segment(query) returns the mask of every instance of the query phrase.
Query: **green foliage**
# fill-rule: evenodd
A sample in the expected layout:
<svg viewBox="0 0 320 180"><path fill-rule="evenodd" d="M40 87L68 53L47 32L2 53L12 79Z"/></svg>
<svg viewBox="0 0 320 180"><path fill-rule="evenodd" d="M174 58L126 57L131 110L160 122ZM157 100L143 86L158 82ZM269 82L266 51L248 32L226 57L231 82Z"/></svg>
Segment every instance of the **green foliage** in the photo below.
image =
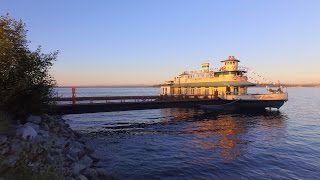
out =
<svg viewBox="0 0 320 180"><path fill-rule="evenodd" d="M0 16L0 98L0 109L13 115L15 119L24 117L31 113L36 114L44 113L51 104L50 99L53 94L53 88L55 85L54 79L50 76L49 71L50 68L57 57L58 52L55 52L47 54L41 53L41 47L34 51L31 51L28 46L29 42L26 37L27 30L25 29L25 25L22 21L18 21L12 18L8 15L4 16Z"/></svg>

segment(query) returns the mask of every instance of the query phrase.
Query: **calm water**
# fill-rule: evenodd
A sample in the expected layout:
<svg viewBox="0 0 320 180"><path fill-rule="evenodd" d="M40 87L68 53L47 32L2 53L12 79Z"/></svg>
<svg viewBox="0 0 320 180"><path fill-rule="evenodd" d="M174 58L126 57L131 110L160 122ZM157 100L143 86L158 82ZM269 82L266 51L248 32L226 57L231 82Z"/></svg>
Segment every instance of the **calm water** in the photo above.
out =
<svg viewBox="0 0 320 180"><path fill-rule="evenodd" d="M159 93L159 88L146 87L142 87L140 88L76 88L76 95L79 97L83 97L102 96L126 96L153 95L158 95ZM62 97L71 97L72 95L72 89L70 88L56 88L57 96Z"/></svg>
<svg viewBox="0 0 320 180"><path fill-rule="evenodd" d="M289 100L279 111L270 111L259 113L218 113L206 112L200 109L164 109L100 113L64 116L70 123L72 128L84 134L102 158L102 165L112 176L122 179L237 179L319 179L320 173L320 88L288 88ZM145 91L151 94L158 93L157 89L151 88ZM89 94L104 93L101 89L97 90L93 89ZM134 94L137 89L126 89ZM263 91L257 88L253 91Z"/></svg>

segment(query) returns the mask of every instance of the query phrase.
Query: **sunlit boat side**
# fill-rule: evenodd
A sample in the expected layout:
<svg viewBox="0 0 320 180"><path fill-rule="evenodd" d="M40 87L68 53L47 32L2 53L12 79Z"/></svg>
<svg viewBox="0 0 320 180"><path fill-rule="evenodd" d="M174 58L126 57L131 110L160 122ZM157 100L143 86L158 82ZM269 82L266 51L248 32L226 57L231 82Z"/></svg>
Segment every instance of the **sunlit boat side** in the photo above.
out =
<svg viewBox="0 0 320 180"><path fill-rule="evenodd" d="M279 85L277 90L268 89L269 92L264 94L251 94L247 93L249 87L256 85L248 81L247 71L240 69L238 65L240 61L233 56L229 56L228 59L221 61L222 65L217 70L210 69L209 63L202 64L202 69L199 71L186 71L176 77L171 81L166 81L160 88L160 95L164 97L181 98L181 97L194 98L212 99L213 103L212 105L202 105L201 107L208 109L226 108L237 109L249 108L250 109L275 108L279 109L288 99L288 93ZM217 104L216 100L220 100L221 104Z"/></svg>

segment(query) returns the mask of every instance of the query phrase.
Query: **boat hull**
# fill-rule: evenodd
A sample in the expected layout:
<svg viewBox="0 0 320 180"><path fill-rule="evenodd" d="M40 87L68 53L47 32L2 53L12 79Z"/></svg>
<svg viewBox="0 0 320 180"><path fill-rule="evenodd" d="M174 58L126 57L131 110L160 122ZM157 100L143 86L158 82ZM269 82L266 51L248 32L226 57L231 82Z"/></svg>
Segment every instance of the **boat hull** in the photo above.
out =
<svg viewBox="0 0 320 180"><path fill-rule="evenodd" d="M201 105L200 107L204 109L210 110L223 111L243 110L263 110L267 108L275 108L279 109L284 104L285 100L225 100L224 103L220 104L208 105Z"/></svg>
<svg viewBox="0 0 320 180"><path fill-rule="evenodd" d="M255 94L237 95L227 95L223 97L222 98L222 99L229 100L239 100L256 101L276 101L280 100L283 101L287 101L288 99L288 93L284 92L282 93L277 93L259 94Z"/></svg>
<svg viewBox="0 0 320 180"><path fill-rule="evenodd" d="M284 104L285 100L240 100L236 102L235 101L234 106L238 109L260 109L271 108L275 108L279 109Z"/></svg>

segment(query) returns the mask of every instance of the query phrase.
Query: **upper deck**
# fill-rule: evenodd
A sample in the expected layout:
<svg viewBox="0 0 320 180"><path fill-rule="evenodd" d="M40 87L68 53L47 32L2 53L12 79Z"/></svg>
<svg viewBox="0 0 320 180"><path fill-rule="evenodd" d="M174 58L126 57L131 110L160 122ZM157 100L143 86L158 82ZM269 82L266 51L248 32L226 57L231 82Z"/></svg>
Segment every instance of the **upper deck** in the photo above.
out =
<svg viewBox="0 0 320 180"><path fill-rule="evenodd" d="M212 86L225 86L229 84L237 85L242 86L254 86L254 84L247 81L248 79L246 75L246 71L238 68L238 62L241 62L233 56L228 56L230 57L222 62L220 68L210 69L209 63L202 64L202 69L198 71L186 71L180 74L179 76L175 77L173 81L168 81L174 86L196 86L194 87L201 86ZM165 83L168 85L169 83Z"/></svg>

